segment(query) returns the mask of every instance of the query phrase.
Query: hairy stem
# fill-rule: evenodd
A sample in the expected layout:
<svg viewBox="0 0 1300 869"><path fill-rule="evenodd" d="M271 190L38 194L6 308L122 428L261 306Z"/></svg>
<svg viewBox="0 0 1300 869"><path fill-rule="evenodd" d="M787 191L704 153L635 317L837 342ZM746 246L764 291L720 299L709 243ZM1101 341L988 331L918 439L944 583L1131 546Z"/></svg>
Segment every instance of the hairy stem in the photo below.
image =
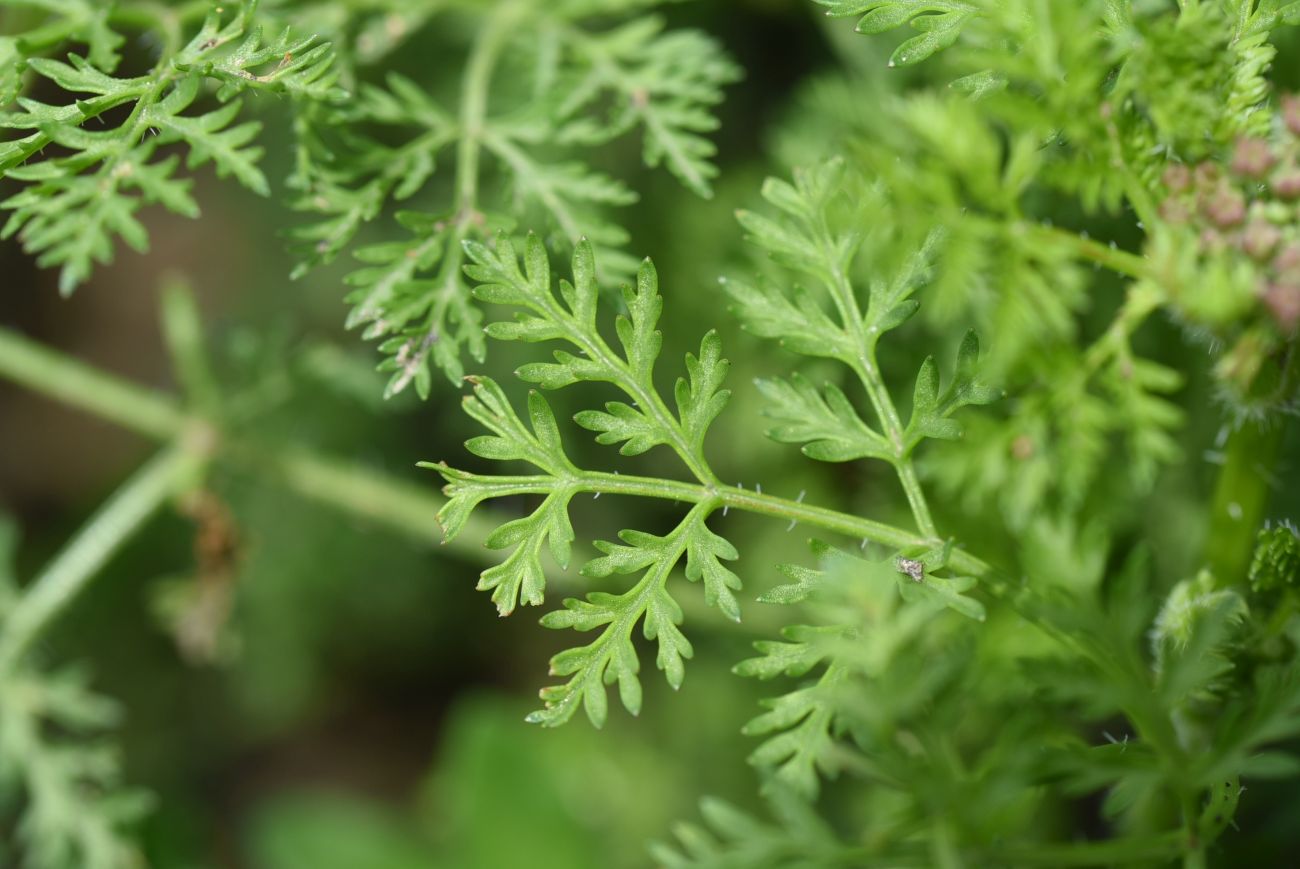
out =
<svg viewBox="0 0 1300 869"><path fill-rule="evenodd" d="M7 620L5 633L0 642L0 670L10 666L25 652L40 634L81 592L120 548L202 463L202 454L181 444L166 449L145 465L110 498L36 579L23 595Z"/></svg>
<svg viewBox="0 0 1300 869"><path fill-rule="evenodd" d="M600 472L582 471L575 477L564 479L549 476L483 477L466 475L478 487L498 490L500 495L493 494L488 497L524 494L546 495L558 487L567 487L578 492L634 496L694 504L715 501L721 508L741 510L763 516L813 527L895 549L928 546L935 542L931 539L887 524L799 501L725 485L705 485L654 478ZM953 549L948 566L959 572L978 577L992 576L994 570L982 560L961 550ZM422 462L421 467L439 470L444 466Z"/></svg>

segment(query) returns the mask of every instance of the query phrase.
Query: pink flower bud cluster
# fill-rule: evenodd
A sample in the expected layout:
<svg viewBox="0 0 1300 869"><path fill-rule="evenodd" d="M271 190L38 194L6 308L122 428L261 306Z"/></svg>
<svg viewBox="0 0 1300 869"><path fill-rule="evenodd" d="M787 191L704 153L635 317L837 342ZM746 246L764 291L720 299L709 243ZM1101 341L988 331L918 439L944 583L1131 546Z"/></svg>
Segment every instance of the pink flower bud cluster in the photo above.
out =
<svg viewBox="0 0 1300 869"><path fill-rule="evenodd" d="M1300 325L1300 96L1286 96L1281 101L1281 134L1275 138L1242 137L1237 141L1225 168L1208 160L1193 167L1172 163L1162 176L1167 195L1160 207L1161 216L1168 222L1196 229L1203 254L1239 253L1256 263L1261 273L1258 297L1284 334L1294 333Z"/></svg>

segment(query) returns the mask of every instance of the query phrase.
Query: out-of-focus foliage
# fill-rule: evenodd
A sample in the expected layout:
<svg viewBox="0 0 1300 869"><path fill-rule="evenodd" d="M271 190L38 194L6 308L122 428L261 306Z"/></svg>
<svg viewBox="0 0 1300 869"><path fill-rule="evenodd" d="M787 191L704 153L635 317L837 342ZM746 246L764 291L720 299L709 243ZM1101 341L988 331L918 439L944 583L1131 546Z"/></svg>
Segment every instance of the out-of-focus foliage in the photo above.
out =
<svg viewBox="0 0 1300 869"><path fill-rule="evenodd" d="M33 866L83 866L89 869L116 869L136 860L136 848L126 829L148 807L148 796L122 787L115 748L101 740L102 731L118 722L120 715L118 704L89 690L87 673L78 667L53 670L39 664L17 661L7 653L0 653L0 805L23 804L13 836L0 845L0 856L7 864L22 860ZM5 518L0 516L0 637L4 636L18 592L13 566L17 539L16 528Z"/></svg>
<svg viewBox="0 0 1300 869"><path fill-rule="evenodd" d="M139 76L116 77L123 37L112 28L114 11L78 1L50 4L47 20L34 19L32 32L6 37L17 56L5 63L8 87L0 96L0 104L18 103L0 116L0 127L10 135L0 148L0 172L29 186L2 203L11 213L2 235L17 235L41 266L61 268L60 289L67 294L89 277L94 263L110 262L118 238L141 252L148 248L148 232L135 215L143 204L156 202L185 217L198 217L199 207L189 192L192 180L177 175L181 160L178 154L159 155L171 142L186 145L189 170L213 161L220 176L228 175L260 195L270 195L269 183L257 164L264 151L253 143L262 128L257 121L239 121L243 93L265 91L304 101L335 101L346 96L337 86L331 47L312 36L296 38L288 31L266 39L255 1L240 5L229 14L216 5L181 45L181 31L165 9L155 13L168 43L152 70ZM63 97L52 104L19 95L23 66L59 88ZM69 52L66 61L39 56L45 51L83 39L90 47L86 56ZM194 103L209 84L216 90L216 106L195 110ZM126 112L125 120L115 126L104 125L104 115ZM45 155L47 149L66 153Z"/></svg>

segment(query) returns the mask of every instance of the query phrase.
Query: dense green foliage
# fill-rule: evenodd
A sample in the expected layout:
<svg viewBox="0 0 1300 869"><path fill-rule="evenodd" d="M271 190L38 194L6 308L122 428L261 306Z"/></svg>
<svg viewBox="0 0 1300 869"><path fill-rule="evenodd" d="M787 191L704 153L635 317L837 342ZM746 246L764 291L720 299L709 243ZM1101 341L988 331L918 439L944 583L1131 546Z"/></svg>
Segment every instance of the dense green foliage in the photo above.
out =
<svg viewBox="0 0 1300 869"><path fill-rule="evenodd" d="M1285 865L1295 832L1252 833L1269 810L1252 795L1300 775L1300 562L1292 420L1300 404L1300 101L1274 84L1300 3L1278 0L815 0L866 36L827 25L844 58L804 87L773 137L781 167L757 190L726 188L737 221L722 227L704 200L731 183L708 136L739 69L710 35L668 24L642 0L186 4L0 0L0 131L9 234L70 293L122 244L147 247L146 204L197 216L191 171L202 165L310 216L286 233L302 286L335 274L348 286L346 325L379 342L386 387L315 356L317 376L339 391L394 397L408 386L439 407L466 381L463 409L478 429L461 454L443 440L424 467L442 476L444 500L340 476L259 424L268 363L235 385L216 383L190 297L178 288L164 296L164 324L185 406L80 398L15 338L0 342L0 371L174 443L119 491L64 552L25 589L5 570L14 535L0 524L0 791L11 798L20 866L132 866L132 829L147 808L94 740L115 722L118 708L31 651L33 640L154 508L177 493L217 540L197 554L199 577L231 574L209 465L263 467L301 493L403 528L439 525L449 546L484 563L478 583L503 617L569 592L540 622L568 634L551 663L533 724L618 726L610 688L626 711L705 730L719 706L666 699L640 671L649 658L676 692L712 663L764 684L760 712L734 712L763 804L710 799L650 849L666 867ZM455 74L432 81L400 66L401 46L444 22ZM266 132L244 109L255 101L283 108L290 159L278 194L261 167ZM661 275L629 230L639 192L685 254ZM623 150L630 135L640 164L666 169L689 194L665 200ZM151 34L151 61L137 76L123 73L125 32ZM525 770L505 734L484 755ZM635 750L601 738L600 750L640 771ZM519 819L490 804L481 810L496 835ZM218 638L192 635L186 649L217 657ZM1273 816L1294 826L1300 807L1292 795ZM206 604L229 616L225 590ZM361 267L330 270L344 252Z"/></svg>

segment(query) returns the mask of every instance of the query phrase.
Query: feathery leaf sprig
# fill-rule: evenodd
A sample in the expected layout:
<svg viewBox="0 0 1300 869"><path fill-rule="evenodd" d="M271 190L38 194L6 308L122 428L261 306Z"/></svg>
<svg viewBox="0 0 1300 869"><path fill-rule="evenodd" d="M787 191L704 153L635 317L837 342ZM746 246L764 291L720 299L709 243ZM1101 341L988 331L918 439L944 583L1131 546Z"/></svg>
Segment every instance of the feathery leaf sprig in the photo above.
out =
<svg viewBox="0 0 1300 869"><path fill-rule="evenodd" d="M189 170L211 161L219 176L230 176L259 195L269 195L270 187L258 165L263 150L254 143L262 127L257 121L240 121L240 95L252 91L284 94L293 100L328 101L340 98L331 48L312 37L295 38L287 31L265 39L255 3L247 3L228 16L214 9L186 45L165 53L145 75L121 78L95 64L109 59L102 49L86 58L70 53L66 61L32 56L26 62L32 71L75 98L70 104L52 104L18 96L17 111L0 112L0 129L18 134L0 145L0 172L25 186L0 205L11 213L0 236L18 236L42 266L60 268L60 289L67 295L88 278L95 264L110 262L118 239L139 252L148 248L148 232L136 215L142 206L155 202L182 216L197 217L198 205L191 194L192 180L178 172L182 156L167 146L182 144ZM203 93L215 85L218 107L204 109ZM105 128L99 127L114 109L126 112L126 118Z"/></svg>
<svg viewBox="0 0 1300 869"><path fill-rule="evenodd" d="M664 166L695 194L710 196L714 148L705 135L718 127L714 112L725 86L738 78L738 70L712 38L693 30L667 30L656 16L634 15L644 3L534 4L504 0L483 6L455 109L444 108L406 79L390 75L386 87L363 86L357 105L311 109L299 119L298 207L321 218L291 233L303 257L298 274L345 251L363 225L379 217L390 203L417 204L425 211L397 215L410 237L404 241L361 247L355 253L366 265L349 276L349 326L362 328L364 338L379 341L391 396L413 384L421 397L430 394L434 366L455 383L464 375L463 356L482 362L481 319L462 275L464 241L482 242L523 222L545 227L547 243L567 252L583 237L596 249L605 278L629 276L637 266L622 250L629 237L609 211L636 201L638 195L623 182L591 166L598 149L639 128L647 166ZM447 176L453 195L430 209L429 190ZM394 132L405 141L391 146L367 130ZM445 150L455 151L445 170L435 156ZM610 15L625 16L610 27Z"/></svg>

